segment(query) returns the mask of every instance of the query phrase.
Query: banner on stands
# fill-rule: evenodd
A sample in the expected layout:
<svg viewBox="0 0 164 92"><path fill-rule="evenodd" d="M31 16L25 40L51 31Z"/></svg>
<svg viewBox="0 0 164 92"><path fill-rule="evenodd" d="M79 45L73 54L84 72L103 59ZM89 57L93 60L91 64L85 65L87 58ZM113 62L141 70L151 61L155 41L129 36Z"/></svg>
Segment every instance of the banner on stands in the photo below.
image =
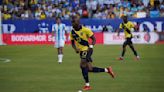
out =
<svg viewBox="0 0 164 92"><path fill-rule="evenodd" d="M11 19L13 20L3 20L2 23L2 32L5 33L50 33L52 30L52 26L55 22L56 21L52 19L40 20L31 19L25 20L15 20ZM123 22L121 21L123 20L115 18L117 19L81 19L81 24L87 26L85 27L91 28L93 32L100 32L102 31L104 26L108 26L106 27L110 30L107 31L114 32L119 28L119 24ZM157 32L162 32L163 29L164 31L164 18L160 17L161 18L143 18L135 19L131 19L129 20L135 23L133 24L139 24L138 26L139 30L136 30L140 32L144 31L148 31L151 32L155 30L159 31ZM69 20L62 20L62 23L66 24L66 29L68 32L72 30L71 21Z"/></svg>
<svg viewBox="0 0 164 92"><path fill-rule="evenodd" d="M132 39L133 43L140 44L153 44L158 41L159 37L157 33L153 32L148 32L150 33L146 32L134 32L133 34L133 38ZM120 36L117 36L117 33L104 33L104 44L123 44L123 43L125 40L124 34L122 33L120 33Z"/></svg>
<svg viewBox="0 0 164 92"><path fill-rule="evenodd" d="M55 37L54 37L50 34L42 34L36 33L34 34L3 34L3 42L8 45L21 44L54 44L55 42ZM120 36L117 36L117 33L95 33L96 40L96 44L105 44L109 45L114 44L123 44L123 43L125 40L124 34L122 33L120 33ZM152 44L156 43L159 39L159 35L157 33L153 32L148 33L146 32L134 32L133 35L134 37L132 39L133 43L140 44ZM68 33L66 36L66 44L70 44L70 38ZM162 35L161 34L160 39L163 39L164 35Z"/></svg>
<svg viewBox="0 0 164 92"><path fill-rule="evenodd" d="M53 36L50 34L44 34L34 33L36 34L32 33L34 34L3 34L3 42L8 45L20 45L18 44L22 45L26 44L24 45L30 44L28 45L33 44L55 44L55 36ZM96 39L97 37L96 43L99 44L103 44L103 34L101 33L95 33ZM66 44L70 44L70 38L68 33L66 36Z"/></svg>

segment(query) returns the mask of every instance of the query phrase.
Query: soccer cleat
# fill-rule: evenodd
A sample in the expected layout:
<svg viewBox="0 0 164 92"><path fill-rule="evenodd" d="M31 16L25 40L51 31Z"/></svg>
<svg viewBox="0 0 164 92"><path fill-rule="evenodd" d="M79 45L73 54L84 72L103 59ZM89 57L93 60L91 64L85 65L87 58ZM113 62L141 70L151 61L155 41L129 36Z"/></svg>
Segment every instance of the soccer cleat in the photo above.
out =
<svg viewBox="0 0 164 92"><path fill-rule="evenodd" d="M123 57L119 57L118 60L123 60Z"/></svg>
<svg viewBox="0 0 164 92"><path fill-rule="evenodd" d="M62 64L62 62L57 62L60 64Z"/></svg>
<svg viewBox="0 0 164 92"><path fill-rule="evenodd" d="M112 67L111 66L107 68L108 72L112 77L113 78L115 78L114 72L112 71Z"/></svg>
<svg viewBox="0 0 164 92"><path fill-rule="evenodd" d="M90 87L92 86L84 86L83 89L85 91L93 89Z"/></svg>

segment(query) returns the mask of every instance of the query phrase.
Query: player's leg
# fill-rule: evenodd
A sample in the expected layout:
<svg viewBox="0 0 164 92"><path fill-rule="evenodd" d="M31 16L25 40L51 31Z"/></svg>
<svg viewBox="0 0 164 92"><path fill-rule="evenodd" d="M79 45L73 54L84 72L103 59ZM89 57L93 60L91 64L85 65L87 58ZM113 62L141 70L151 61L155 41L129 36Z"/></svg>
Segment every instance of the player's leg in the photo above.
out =
<svg viewBox="0 0 164 92"><path fill-rule="evenodd" d="M115 76L113 72L112 67L110 66L107 68L103 68L92 66L91 62L88 62L87 65L89 73L90 72L97 73L104 72L109 73L114 79Z"/></svg>
<svg viewBox="0 0 164 92"><path fill-rule="evenodd" d="M87 65L87 69L88 67L89 72L99 73L100 72L107 72L109 71L105 68L93 67L90 61L89 63L88 61Z"/></svg>
<svg viewBox="0 0 164 92"><path fill-rule="evenodd" d="M62 63L63 53L62 48L63 50L63 47L59 47L58 50L58 62L61 63Z"/></svg>
<svg viewBox="0 0 164 92"><path fill-rule="evenodd" d="M55 46L57 49L58 59L58 63L60 63L59 61L60 55L59 57L60 50L59 43L60 42L56 41Z"/></svg>
<svg viewBox="0 0 164 92"><path fill-rule="evenodd" d="M88 70L87 65L86 54L87 56L87 51L81 51L80 53L81 63L80 61L80 66L84 80L85 80L85 85L83 89L84 90L90 90L91 88L89 82Z"/></svg>
<svg viewBox="0 0 164 92"><path fill-rule="evenodd" d="M82 72L83 77L85 81L85 87L84 85L83 90L90 90L91 88L89 83L89 79L88 72L87 63L86 59L81 59L80 67Z"/></svg>
<svg viewBox="0 0 164 92"><path fill-rule="evenodd" d="M136 50L135 49L131 40L132 39L128 39L128 44L131 49L136 57L138 61L139 57Z"/></svg>
<svg viewBox="0 0 164 92"><path fill-rule="evenodd" d="M106 72L109 73L114 79L114 74L111 67L107 68L93 67L91 61L92 63L92 58L91 58L93 51L94 50L90 48L87 53L86 58L86 59L88 63L87 62L87 67L90 73L91 72L98 73L102 72Z"/></svg>
<svg viewBox="0 0 164 92"><path fill-rule="evenodd" d="M124 55L125 55L127 43L127 38L126 41L123 43L121 56L120 56L119 60L123 60Z"/></svg>
<svg viewBox="0 0 164 92"><path fill-rule="evenodd" d="M62 63L63 59L63 48L65 43L64 40L62 40L60 41L58 47L59 45L58 52L58 62L61 63Z"/></svg>
<svg viewBox="0 0 164 92"><path fill-rule="evenodd" d="M86 54L87 54L86 57L87 65L87 69L88 67L89 72L96 72L94 73L99 72L105 72L105 69L104 68L92 67L92 63L91 65L92 60L91 55L92 57L93 49L91 48L89 48Z"/></svg>

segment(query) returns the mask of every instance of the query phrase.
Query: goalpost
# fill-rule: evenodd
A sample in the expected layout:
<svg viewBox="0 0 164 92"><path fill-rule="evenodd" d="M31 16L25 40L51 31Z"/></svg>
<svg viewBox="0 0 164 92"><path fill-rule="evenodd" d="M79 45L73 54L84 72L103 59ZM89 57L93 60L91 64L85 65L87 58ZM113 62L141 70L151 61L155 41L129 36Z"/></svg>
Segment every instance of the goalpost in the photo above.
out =
<svg viewBox="0 0 164 92"><path fill-rule="evenodd" d="M1 4L0 6L0 45L3 45L3 41L2 38L3 40L2 35L2 19L1 8Z"/></svg>

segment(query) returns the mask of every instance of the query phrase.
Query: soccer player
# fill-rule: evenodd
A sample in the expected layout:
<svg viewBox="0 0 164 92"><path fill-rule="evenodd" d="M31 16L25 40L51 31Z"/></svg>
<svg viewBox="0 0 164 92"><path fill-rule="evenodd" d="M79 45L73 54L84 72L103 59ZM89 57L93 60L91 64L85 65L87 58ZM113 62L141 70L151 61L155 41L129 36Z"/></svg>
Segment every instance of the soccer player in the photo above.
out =
<svg viewBox="0 0 164 92"><path fill-rule="evenodd" d="M57 17L56 20L56 24L53 24L52 27L52 35L55 36L55 47L57 48L58 52L58 63L61 64L63 59L63 48L65 44L65 36L66 32L65 28L65 24L61 23L61 21L60 17Z"/></svg>
<svg viewBox="0 0 164 92"><path fill-rule="evenodd" d="M123 19L123 23L120 24L118 32L118 37L120 32L123 28L125 36L125 42L124 42L122 47L123 47L122 53L120 57L119 56L119 60L123 60L123 58L125 54L126 50L126 46L128 45L131 49L136 57L137 60L141 59L140 58L137 53L137 52L134 48L133 44L131 40L133 37L132 33L131 32L132 29L136 27L134 25L132 22L128 21L127 16L123 16L122 19Z"/></svg>
<svg viewBox="0 0 164 92"><path fill-rule="evenodd" d="M72 19L72 23L73 29L70 33L70 37L72 46L75 51L75 52L80 54L81 62L80 61L80 66L84 80L85 80L85 87L84 85L83 90L90 90L91 88L90 83L89 85L89 81L88 72L95 72L93 73L105 72L109 73L113 78L115 77L111 66L107 68L101 68L93 66L92 65L92 60L91 56L93 52L93 48L96 42L96 40L94 34L90 29L85 27L81 25L80 24L80 20L79 22L80 18L79 17L75 17ZM91 38L91 44L89 44L88 39Z"/></svg>

